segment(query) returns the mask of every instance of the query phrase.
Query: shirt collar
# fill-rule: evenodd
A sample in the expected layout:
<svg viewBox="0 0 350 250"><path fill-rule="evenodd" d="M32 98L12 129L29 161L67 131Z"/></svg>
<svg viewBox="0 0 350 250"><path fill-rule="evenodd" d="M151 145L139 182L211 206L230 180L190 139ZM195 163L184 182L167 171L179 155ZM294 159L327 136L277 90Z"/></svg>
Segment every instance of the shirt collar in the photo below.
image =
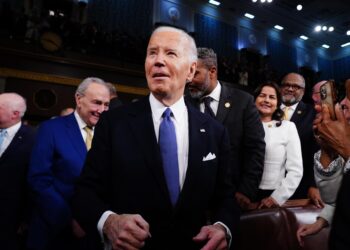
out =
<svg viewBox="0 0 350 250"><path fill-rule="evenodd" d="M216 86L213 90L209 95L206 95L212 97L215 101L219 102L220 98L221 88L221 83L220 85L219 81L217 81L217 85Z"/></svg>
<svg viewBox="0 0 350 250"><path fill-rule="evenodd" d="M295 110L297 106L299 103L300 102L298 102L294 104L290 106L289 105L289 110ZM286 105L282 103L281 106L282 111L286 106Z"/></svg>
<svg viewBox="0 0 350 250"><path fill-rule="evenodd" d="M78 124L78 125L81 130L85 128L87 125L80 116L77 111L76 109L74 112L74 115ZM91 129L94 130L94 127Z"/></svg>
<svg viewBox="0 0 350 250"><path fill-rule="evenodd" d="M19 122L15 124L10 127L5 129L7 132L7 136L11 138L12 137L15 135L21 126L21 125L22 124L20 120Z"/></svg>
<svg viewBox="0 0 350 250"><path fill-rule="evenodd" d="M153 117L158 121L161 120L161 117L166 108L169 108L165 106L162 103L156 99L152 93L151 92L149 99ZM169 107L171 110L174 116L175 121L176 120L183 116L186 110L186 107L183 96L180 99L171 106Z"/></svg>

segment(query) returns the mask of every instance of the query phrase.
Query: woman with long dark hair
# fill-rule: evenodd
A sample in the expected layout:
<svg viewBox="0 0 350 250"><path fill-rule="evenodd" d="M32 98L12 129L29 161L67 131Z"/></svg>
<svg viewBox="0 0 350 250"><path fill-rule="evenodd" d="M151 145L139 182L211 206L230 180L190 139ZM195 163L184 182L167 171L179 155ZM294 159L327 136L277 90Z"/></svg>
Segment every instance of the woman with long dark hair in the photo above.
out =
<svg viewBox="0 0 350 250"><path fill-rule="evenodd" d="M283 119L283 112L280 108L281 102L281 96L279 88L275 83L267 82L260 85L256 90L254 94L256 106L259 112L260 116L265 132L265 144L266 142L264 169L262 179L259 188L259 197L260 201L259 208L266 208L282 206L293 194L297 188L301 180L303 172L301 149L300 140L296 127L294 123Z"/></svg>

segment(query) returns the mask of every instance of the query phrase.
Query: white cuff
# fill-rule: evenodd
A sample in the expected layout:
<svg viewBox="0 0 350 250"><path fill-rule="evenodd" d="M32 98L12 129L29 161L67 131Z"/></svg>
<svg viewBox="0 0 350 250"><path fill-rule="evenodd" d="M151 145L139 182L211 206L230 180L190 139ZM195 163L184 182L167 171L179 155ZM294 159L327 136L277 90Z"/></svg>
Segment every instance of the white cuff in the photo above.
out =
<svg viewBox="0 0 350 250"><path fill-rule="evenodd" d="M99 220L97 225L97 229L100 235L102 242L103 244L104 242L104 250L108 250L112 249L108 239L107 238L105 239L103 231L103 227L109 215L114 214L116 214L115 213L111 211L107 211L103 213Z"/></svg>
<svg viewBox="0 0 350 250"><path fill-rule="evenodd" d="M224 227L226 231L226 233L229 239L228 245L228 249L230 248L232 240L232 235L229 228L223 223L219 221L217 222L215 222L214 225L217 224L218 224Z"/></svg>

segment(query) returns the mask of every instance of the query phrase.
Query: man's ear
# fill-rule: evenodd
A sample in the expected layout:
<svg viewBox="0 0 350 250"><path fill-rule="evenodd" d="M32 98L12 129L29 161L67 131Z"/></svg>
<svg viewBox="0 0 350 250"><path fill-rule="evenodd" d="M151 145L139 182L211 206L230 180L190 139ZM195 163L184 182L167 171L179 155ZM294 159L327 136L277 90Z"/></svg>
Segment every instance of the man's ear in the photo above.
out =
<svg viewBox="0 0 350 250"><path fill-rule="evenodd" d="M214 79L212 78L217 77L217 68L214 66L212 66L209 70L210 75L210 79Z"/></svg>
<svg viewBox="0 0 350 250"><path fill-rule="evenodd" d="M188 75L186 79L187 82L191 82L193 78L196 71L197 66L197 62L193 62L190 67L190 69Z"/></svg>

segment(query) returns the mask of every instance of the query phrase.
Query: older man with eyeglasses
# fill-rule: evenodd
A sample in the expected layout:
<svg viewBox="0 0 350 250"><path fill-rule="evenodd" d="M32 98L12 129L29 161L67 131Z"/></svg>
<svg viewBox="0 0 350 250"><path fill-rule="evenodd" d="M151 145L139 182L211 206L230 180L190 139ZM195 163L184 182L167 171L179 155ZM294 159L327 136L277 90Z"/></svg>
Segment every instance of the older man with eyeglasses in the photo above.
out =
<svg viewBox="0 0 350 250"><path fill-rule="evenodd" d="M300 185L294 194L290 199L296 199L309 198L317 207L323 207L323 203L315 183L313 169L313 155L318 149L318 147L313 134L312 124L316 114L312 105L304 103L302 100L305 92L305 80L302 75L295 73L288 73L282 80L281 85L282 103L281 107L285 114L284 118L295 123L298 131L301 143L304 172Z"/></svg>

